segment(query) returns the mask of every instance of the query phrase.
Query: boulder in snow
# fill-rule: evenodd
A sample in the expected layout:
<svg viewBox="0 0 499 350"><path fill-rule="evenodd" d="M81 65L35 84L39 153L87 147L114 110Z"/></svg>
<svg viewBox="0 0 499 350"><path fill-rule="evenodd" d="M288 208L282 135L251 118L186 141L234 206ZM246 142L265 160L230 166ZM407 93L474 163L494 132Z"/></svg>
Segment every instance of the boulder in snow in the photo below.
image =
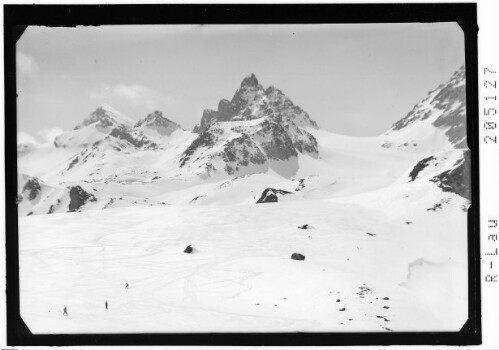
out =
<svg viewBox="0 0 499 350"><path fill-rule="evenodd" d="M311 229L314 227L308 224L305 224L297 227L300 229Z"/></svg>
<svg viewBox="0 0 499 350"><path fill-rule="evenodd" d="M191 245L189 245L185 248L184 253L191 254L193 251L193 249Z"/></svg>
<svg viewBox="0 0 499 350"><path fill-rule="evenodd" d="M305 256L299 253L294 253L291 255L291 259L294 260L305 260Z"/></svg>
<svg viewBox="0 0 499 350"><path fill-rule="evenodd" d="M266 188L259 199L256 203L265 203L278 202L278 194L283 195L289 194L292 192L270 188Z"/></svg>

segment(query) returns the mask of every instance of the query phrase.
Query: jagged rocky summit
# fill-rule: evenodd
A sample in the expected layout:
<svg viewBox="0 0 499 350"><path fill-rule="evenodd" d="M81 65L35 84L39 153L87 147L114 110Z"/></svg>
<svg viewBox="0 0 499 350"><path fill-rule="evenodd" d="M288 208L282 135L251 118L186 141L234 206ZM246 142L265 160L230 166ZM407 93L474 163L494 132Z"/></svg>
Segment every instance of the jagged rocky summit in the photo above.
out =
<svg viewBox="0 0 499 350"><path fill-rule="evenodd" d="M199 124L193 130L200 134L185 151L180 158L180 166L190 166L208 175L216 172L230 174L264 172L270 167L276 169L277 162L286 162L287 171L282 169L282 163L278 171L291 174L296 171L298 165L296 159L299 153L314 157L318 157L318 143L314 136L308 132L307 128L318 128L317 124L303 109L296 105L280 90L272 86L265 90L253 73L245 78L231 100L223 99L219 102L217 110L205 110Z"/></svg>
<svg viewBox="0 0 499 350"><path fill-rule="evenodd" d="M260 118L263 116L269 116L281 122L291 122L299 126L304 127L308 126L317 128L317 123L311 119L307 113L302 110L299 106L295 106L291 100L278 89L272 86L265 89L258 81L255 75L251 74L245 78L231 100L223 99L219 102L217 111L206 109L204 112L200 124L194 128L194 132L201 133L214 123L223 121L240 120L250 120Z"/></svg>

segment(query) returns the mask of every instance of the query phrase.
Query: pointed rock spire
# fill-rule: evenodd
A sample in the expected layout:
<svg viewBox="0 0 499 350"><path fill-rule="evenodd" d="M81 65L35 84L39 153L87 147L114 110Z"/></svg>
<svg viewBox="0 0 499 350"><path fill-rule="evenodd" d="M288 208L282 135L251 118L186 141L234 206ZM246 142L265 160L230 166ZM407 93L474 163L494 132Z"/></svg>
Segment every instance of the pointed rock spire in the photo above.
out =
<svg viewBox="0 0 499 350"><path fill-rule="evenodd" d="M255 75L256 74L251 73L251 74L245 77L241 83L241 87L257 87L259 84L258 80Z"/></svg>

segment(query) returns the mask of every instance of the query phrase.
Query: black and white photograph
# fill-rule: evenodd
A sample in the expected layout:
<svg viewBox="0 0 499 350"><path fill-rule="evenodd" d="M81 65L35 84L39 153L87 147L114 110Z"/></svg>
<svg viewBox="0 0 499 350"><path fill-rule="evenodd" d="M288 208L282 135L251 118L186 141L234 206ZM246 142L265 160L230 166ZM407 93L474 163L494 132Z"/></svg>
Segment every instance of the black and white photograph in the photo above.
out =
<svg viewBox="0 0 499 350"><path fill-rule="evenodd" d="M30 25L17 31L13 55L15 66L15 131L6 124L6 133L12 133L13 168L5 173L13 178L11 219L7 223L7 232L17 231L7 243L9 318L17 311L16 332L32 336L180 335L281 334L329 335L465 334L481 336L474 274L477 268L475 227L478 213L476 140L470 138L470 115L475 71L468 25L457 21L399 21L322 23L317 19L304 24L294 12L292 23L238 22L237 5L227 23L215 20L154 24L150 22L80 25ZM212 344L245 345L238 340L213 340ZM45 341L34 345L77 345L61 338L56 344ZM432 343L456 344L454 340L426 338ZM17 250L15 265L9 248ZM172 7L171 19L182 10Z"/></svg>

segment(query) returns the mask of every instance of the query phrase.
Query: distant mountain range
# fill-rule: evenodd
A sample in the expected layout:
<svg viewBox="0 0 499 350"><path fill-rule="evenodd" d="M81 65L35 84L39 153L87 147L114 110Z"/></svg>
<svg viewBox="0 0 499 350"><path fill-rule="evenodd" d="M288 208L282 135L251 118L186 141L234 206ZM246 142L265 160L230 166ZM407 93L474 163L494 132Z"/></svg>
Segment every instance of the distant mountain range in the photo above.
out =
<svg viewBox="0 0 499 350"><path fill-rule="evenodd" d="M220 100L217 110L204 110L200 121L193 131L186 130L159 111L154 111L138 122L105 105L99 107L73 129L58 136L52 144L18 143L18 206L20 215L42 214L137 205L161 205L219 200L230 203L237 200L250 201L278 183L294 194L301 196L309 190L334 195L335 189L331 184L337 181L347 183L347 179L358 179L370 184L359 171L368 172L359 161L364 155L372 153L372 159L380 159L379 167L383 167L385 159L391 159L401 165L396 170L394 182L408 184L424 181L440 191L453 193L470 200L470 156L466 141L465 71L463 66L444 84L432 91L403 118L398 121L386 132L374 138L347 138L322 130L310 116L279 89L272 86L265 89L253 74L244 78L230 101L226 99ZM243 181L252 183L243 189L235 186L233 192L223 192L235 183ZM386 185L380 174L379 184L373 180L372 189ZM341 159L351 156L352 167ZM297 192L297 181L303 185ZM373 174L381 171L371 167ZM345 148L346 142L353 146ZM306 187L307 182L315 185Z"/></svg>

